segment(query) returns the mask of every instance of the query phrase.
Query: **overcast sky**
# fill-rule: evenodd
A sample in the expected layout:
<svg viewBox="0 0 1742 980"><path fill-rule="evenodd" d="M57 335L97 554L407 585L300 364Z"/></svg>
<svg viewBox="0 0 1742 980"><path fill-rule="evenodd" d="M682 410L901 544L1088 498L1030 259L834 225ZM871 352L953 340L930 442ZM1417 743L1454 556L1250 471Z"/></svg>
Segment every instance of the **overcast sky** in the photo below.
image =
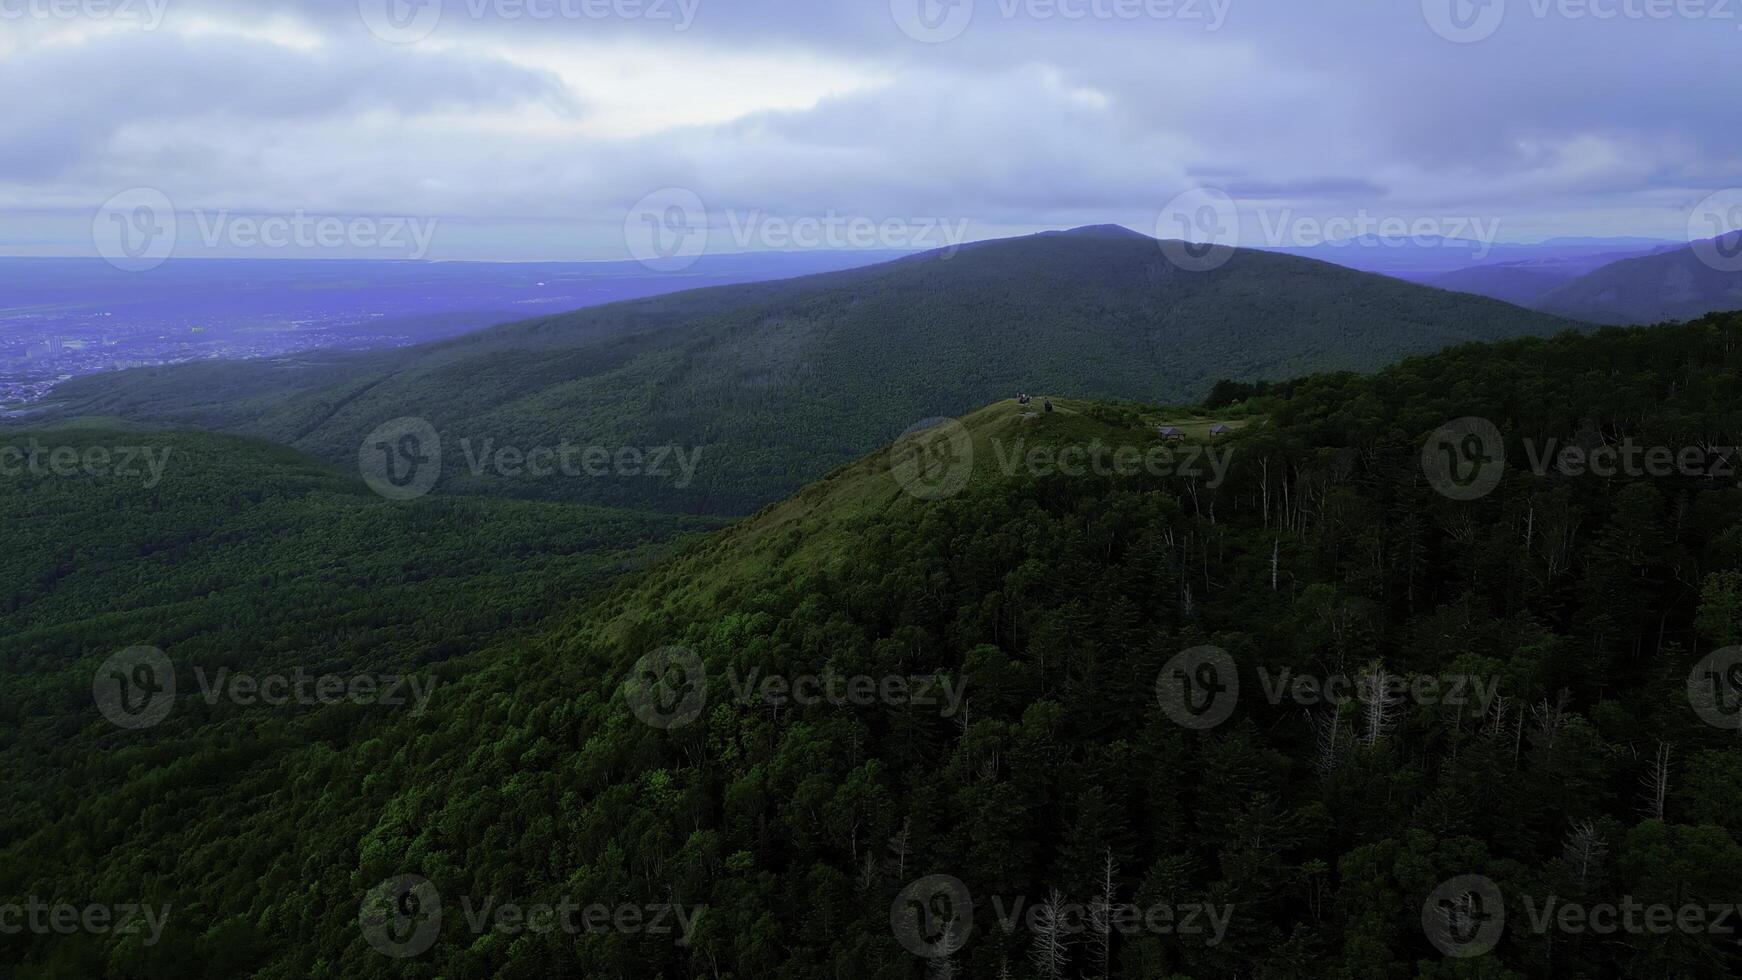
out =
<svg viewBox="0 0 1742 980"><path fill-rule="evenodd" d="M422 0L0 0L0 255L95 255L105 233L169 202L179 254L412 254L436 258L625 259L700 211L714 251L835 243L903 248L1108 221L1154 233L1197 194L1236 202L1245 244L1392 219L1454 235L1469 227L1507 241L1630 234L1679 239L1741 210L1742 148L1742 0L1200 0Z"/></svg>

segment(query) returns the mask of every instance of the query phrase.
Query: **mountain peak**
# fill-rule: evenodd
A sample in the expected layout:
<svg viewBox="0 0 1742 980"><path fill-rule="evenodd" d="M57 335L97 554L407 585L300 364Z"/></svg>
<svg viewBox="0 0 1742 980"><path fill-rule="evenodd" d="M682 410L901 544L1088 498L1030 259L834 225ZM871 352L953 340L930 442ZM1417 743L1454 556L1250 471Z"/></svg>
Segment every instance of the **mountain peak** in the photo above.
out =
<svg viewBox="0 0 1742 980"><path fill-rule="evenodd" d="M1148 236L1118 224L1106 224L1088 225L1050 234L1077 237L1118 238L1140 240L1148 240Z"/></svg>

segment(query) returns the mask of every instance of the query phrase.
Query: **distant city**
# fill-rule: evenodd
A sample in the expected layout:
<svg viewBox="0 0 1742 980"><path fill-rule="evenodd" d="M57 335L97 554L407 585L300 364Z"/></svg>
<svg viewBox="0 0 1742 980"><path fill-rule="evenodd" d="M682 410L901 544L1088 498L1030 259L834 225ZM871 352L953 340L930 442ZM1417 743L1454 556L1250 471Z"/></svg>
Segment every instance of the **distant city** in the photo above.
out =
<svg viewBox="0 0 1742 980"><path fill-rule="evenodd" d="M204 359L286 356L316 349L360 349L402 346L431 338L411 331L371 329L384 316L317 312L305 318L283 317L232 320L222 323L196 322L192 319L106 312L70 313L0 313L0 410L11 416L27 414L29 406L47 397L59 383L80 375Z"/></svg>
<svg viewBox="0 0 1742 980"><path fill-rule="evenodd" d="M0 259L0 418L27 417L62 382L81 375L197 360L285 357L319 349L346 350L390 348L442 339L505 322L698 287L760 281L850 268L899 257L900 252L813 252L703 256L681 272L654 272L636 263L447 263L346 260L179 260L145 272L128 273L95 259Z"/></svg>

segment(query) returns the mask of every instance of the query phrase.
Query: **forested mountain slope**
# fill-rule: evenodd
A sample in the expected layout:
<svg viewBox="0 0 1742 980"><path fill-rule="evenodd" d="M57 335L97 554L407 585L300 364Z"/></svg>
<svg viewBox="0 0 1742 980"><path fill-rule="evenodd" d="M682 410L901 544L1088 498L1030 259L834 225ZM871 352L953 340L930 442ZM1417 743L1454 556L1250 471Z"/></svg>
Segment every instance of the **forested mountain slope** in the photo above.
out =
<svg viewBox="0 0 1742 980"><path fill-rule="evenodd" d="M1574 324L1486 299L1430 289L1310 260L1239 249L1214 270L1188 272L1169 261L1155 241L1122 229L1096 228L985 243L866 268L778 282L702 290L507 325L454 341L398 351L252 363L205 363L80 379L58 388L56 417L96 415L265 436L341 464L354 460L366 436L391 419L417 417L433 424L447 456L440 489L716 513L745 514L891 439L922 418L957 414L1022 389L1163 402L1199 398L1216 378L1280 378L1325 369L1374 370L1400 357L1466 341L1553 334ZM484 445L528 451L565 442L583 447L677 447L702 454L693 479L536 479L463 464L462 458Z"/></svg>
<svg viewBox="0 0 1742 980"><path fill-rule="evenodd" d="M1742 232L1734 232L1681 249L1615 262L1556 288L1529 304L1534 308L1595 323L1624 324L1694 319L1709 312L1742 308Z"/></svg>
<svg viewBox="0 0 1742 980"><path fill-rule="evenodd" d="M1678 326L1460 347L1367 376L1331 373L1279 385L1212 418L1058 399L1053 413L1004 402L875 454L618 586L583 610L447 671L423 713L327 708L294 715L233 709L224 741L197 742L175 724L118 732L89 707L87 663L38 685L16 744L46 760L14 785L61 805L12 822L0 860L0 900L31 888L173 907L163 943L27 936L4 947L19 976L510 977L1498 977L1732 977L1742 965L1726 937L1682 929L1614 935L1532 926L1541 900L1712 908L1742 900L1742 775L1733 726L1688 691L1699 664L1742 640L1742 492L1734 475L1532 471L1543 444L1722 448L1742 440L1742 316ZM1506 907L1503 928L1442 950L1422 922L1468 896L1465 875L1493 883ZM505 928L480 906L604 907L586 928ZM1467 456L1469 427L1436 433L1460 417L1486 418L1503 439L1504 468ZM1376 675L1405 682L1397 701L1354 683L1340 704L1312 695L1326 683ZM683 931L610 912L683 908ZM1446 482L1438 448L1494 478ZM1231 674L1187 697L1210 656L1225 656ZM1124 926L1100 930L1091 909L1109 895ZM179 653L175 635L115 638ZM1185 429L1184 441L1162 445L1158 422ZM872 678L813 688L805 678ZM1212 420L1236 429L1205 442Z"/></svg>

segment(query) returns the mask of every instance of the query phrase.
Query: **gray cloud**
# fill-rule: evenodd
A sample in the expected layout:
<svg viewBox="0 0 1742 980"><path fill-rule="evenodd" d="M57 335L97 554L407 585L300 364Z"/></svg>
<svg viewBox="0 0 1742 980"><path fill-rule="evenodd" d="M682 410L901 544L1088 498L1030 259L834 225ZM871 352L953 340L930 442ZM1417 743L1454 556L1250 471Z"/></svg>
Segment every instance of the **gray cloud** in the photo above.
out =
<svg viewBox="0 0 1742 980"><path fill-rule="evenodd" d="M1507 237L1619 233L1676 234L1681 215L1710 190L1742 184L1742 114L1727 82L1742 42L1737 20L1583 20L1514 0L1493 36L1464 45L1436 35L1417 2L1303 5L1289 0L1232 0L1220 29L1184 16L1061 20L1019 0L975 0L972 22L948 43L922 44L901 32L886 0L849 4L769 0L702 0L688 31L651 20L513 18L497 0L446 0L440 25L420 43L387 44L369 33L354 0L174 0L160 32L79 33L86 25L1 23L0 90L31 93L0 115L0 208L53 207L87 211L123 187L158 186L187 206L394 212L473 220L547 221L578 230L563 257L619 257L612 230L636 199L661 187L690 187L714 209L787 215L944 216L971 219L982 234L1112 219L1149 232L1163 203L1196 184L1216 184L1255 206L1326 215L1366 208L1403 216L1454 214L1503 219ZM498 245L482 233L470 253L488 257Z"/></svg>

